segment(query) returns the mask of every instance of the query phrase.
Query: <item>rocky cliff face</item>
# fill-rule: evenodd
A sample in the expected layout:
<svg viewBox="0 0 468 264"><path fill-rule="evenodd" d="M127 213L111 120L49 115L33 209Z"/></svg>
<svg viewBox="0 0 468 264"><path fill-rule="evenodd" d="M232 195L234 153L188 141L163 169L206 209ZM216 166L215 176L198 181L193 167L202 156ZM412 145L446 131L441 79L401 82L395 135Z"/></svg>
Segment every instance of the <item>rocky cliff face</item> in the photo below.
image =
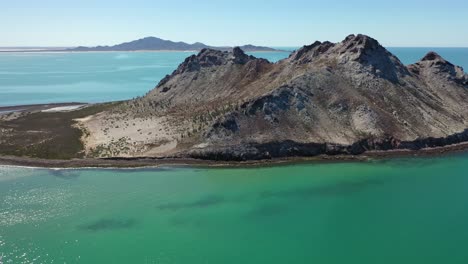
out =
<svg viewBox="0 0 468 264"><path fill-rule="evenodd" d="M405 66L374 39L364 35L351 35L339 43L317 42L296 51L288 58L276 63L246 55L241 49L237 48L231 52L206 49L186 59L172 74L165 77L156 88L143 97L128 102L112 110L89 118L84 124L90 135L86 140L89 155L108 156L176 156L231 160L255 159L288 156L307 156L321 154L358 154L369 150L410 149L440 146L468 140L468 78L461 68L451 64L432 51L415 64Z"/></svg>

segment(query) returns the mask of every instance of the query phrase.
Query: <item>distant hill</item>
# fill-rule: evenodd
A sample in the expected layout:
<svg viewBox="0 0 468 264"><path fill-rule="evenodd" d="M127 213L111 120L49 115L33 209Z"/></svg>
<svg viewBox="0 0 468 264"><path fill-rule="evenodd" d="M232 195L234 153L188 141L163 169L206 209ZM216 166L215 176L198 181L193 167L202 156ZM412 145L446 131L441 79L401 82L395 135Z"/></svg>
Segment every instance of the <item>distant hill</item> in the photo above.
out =
<svg viewBox="0 0 468 264"><path fill-rule="evenodd" d="M144 38L111 46L106 46L86 47L82 46L66 50L71 51L139 51L145 50L156 51L199 51L205 48L215 49L220 50L232 50L232 47L220 47L210 46L203 43L198 42L191 44L183 42L175 42L168 40L161 39L156 37L148 37ZM249 45L239 47L245 51L279 51L272 48L259 46Z"/></svg>

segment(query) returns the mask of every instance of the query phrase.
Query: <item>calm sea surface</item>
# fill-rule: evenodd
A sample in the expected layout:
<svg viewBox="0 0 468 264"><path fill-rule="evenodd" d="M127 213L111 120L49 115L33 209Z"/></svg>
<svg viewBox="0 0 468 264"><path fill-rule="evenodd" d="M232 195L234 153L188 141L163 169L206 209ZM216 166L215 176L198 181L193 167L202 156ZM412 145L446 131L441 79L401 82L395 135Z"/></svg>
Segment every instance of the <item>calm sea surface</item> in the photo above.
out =
<svg viewBox="0 0 468 264"><path fill-rule="evenodd" d="M449 157L400 159L362 163L337 163L279 166L264 168L208 169L196 168L179 168L124 170L54 170L0 167L0 255L5 263L191 263L245 263L328 263L384 264L407 263L439 264L443 263L466 264L468 260L468 169L467 154Z"/></svg>
<svg viewBox="0 0 468 264"><path fill-rule="evenodd" d="M192 54L188 52L112 52L110 53L0 53L0 106L6 106L28 104L58 102L99 102L128 99L143 95L154 87L165 75L170 73L188 56ZM433 49L455 64L463 66L468 70L468 48L390 48L404 63L409 64L417 61L429 51ZM266 58L271 61L276 61L287 57L289 52L255 52L254 56ZM291 50L295 48L282 48Z"/></svg>
<svg viewBox="0 0 468 264"><path fill-rule="evenodd" d="M272 263L330 263L383 264L406 263L413 264L468 263L468 153L436 158L413 158L361 163L331 163L231 169L174 168L125 170L58 170L0 167L0 263L177 263L181 264L216 263ZM126 99L141 95L153 88L164 75L171 72L189 53L88 53L0 54L0 105L10 105L72 101L95 102ZM415 62L429 50L435 50L454 63L468 68L468 49L391 48L406 64ZM253 55L276 61L289 55L285 53L257 53Z"/></svg>

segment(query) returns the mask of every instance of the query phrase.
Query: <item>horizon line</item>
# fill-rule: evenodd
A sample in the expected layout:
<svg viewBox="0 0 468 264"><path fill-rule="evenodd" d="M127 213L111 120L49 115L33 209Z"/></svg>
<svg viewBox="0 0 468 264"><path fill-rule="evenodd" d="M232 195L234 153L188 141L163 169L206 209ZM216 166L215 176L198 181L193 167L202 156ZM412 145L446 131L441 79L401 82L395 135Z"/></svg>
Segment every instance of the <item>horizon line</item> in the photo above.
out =
<svg viewBox="0 0 468 264"><path fill-rule="evenodd" d="M73 46L0 46L0 48L8 49L9 48L67 48L88 47L109 46L111 45L107 45L87 46L81 45L77 45ZM468 46L388 46L382 45L383 47L388 48L468 48ZM271 46L265 45L249 44L245 44L245 45L249 45L260 46L271 48L300 48L306 45L277 45ZM239 47L244 45L222 45L223 46L212 46L215 47ZM305 44L308 45L310 44Z"/></svg>

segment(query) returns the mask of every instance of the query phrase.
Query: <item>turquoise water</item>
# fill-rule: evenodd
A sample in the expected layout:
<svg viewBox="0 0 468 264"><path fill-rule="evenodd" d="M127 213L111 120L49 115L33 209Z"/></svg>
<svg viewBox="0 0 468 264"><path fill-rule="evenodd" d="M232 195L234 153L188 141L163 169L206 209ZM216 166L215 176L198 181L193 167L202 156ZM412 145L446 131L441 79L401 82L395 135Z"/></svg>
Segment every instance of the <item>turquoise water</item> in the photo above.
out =
<svg viewBox="0 0 468 264"><path fill-rule="evenodd" d="M129 99L143 95L154 87L166 74L170 74L187 57L194 53L186 52L131 52L115 53L0 53L0 106L58 102L99 102ZM259 52L254 55L265 57L273 62L288 56L287 52L276 53L272 52Z"/></svg>
<svg viewBox="0 0 468 264"><path fill-rule="evenodd" d="M402 263L414 264L467 263L468 259L468 156L463 154L437 158L419 158L357 163L304 164L259 168L233 168L227 169L177 168L123 170L54 170L0 167L0 255L5 263L176 263L184 264L213 263L325 263L387 264Z"/></svg>
<svg viewBox="0 0 468 264"><path fill-rule="evenodd" d="M129 52L115 53L0 53L0 106L42 103L63 102L98 102L128 99L143 95L154 87L165 75L170 73L188 56L192 54L187 52ZM468 68L468 48L390 48L390 50L400 57L405 64L413 63L422 57L430 50L435 50L452 62ZM288 57L289 52L257 52L252 55L275 61Z"/></svg>

